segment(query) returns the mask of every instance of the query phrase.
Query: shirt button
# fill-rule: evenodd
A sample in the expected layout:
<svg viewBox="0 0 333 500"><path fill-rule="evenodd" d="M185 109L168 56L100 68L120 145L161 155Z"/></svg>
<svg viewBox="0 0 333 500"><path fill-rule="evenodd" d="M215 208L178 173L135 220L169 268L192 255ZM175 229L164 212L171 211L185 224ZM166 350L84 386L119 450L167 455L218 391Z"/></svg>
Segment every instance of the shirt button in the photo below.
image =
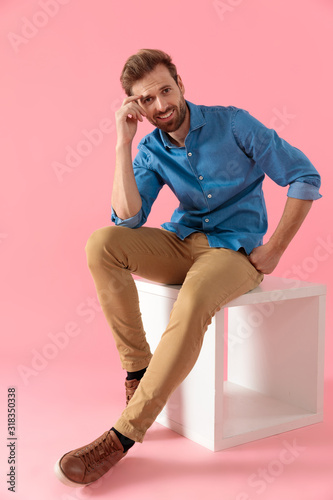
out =
<svg viewBox="0 0 333 500"><path fill-rule="evenodd" d="M207 224L209 222L209 218L206 218L205 221Z"/></svg>
<svg viewBox="0 0 333 500"><path fill-rule="evenodd" d="M208 194L207 196L208 198L212 198L212 194Z"/></svg>
<svg viewBox="0 0 333 500"><path fill-rule="evenodd" d="M192 153L190 152L189 151L188 156L192 156Z"/></svg>
<svg viewBox="0 0 333 500"><path fill-rule="evenodd" d="M199 177L199 180L203 180L203 176L201 174Z"/></svg>

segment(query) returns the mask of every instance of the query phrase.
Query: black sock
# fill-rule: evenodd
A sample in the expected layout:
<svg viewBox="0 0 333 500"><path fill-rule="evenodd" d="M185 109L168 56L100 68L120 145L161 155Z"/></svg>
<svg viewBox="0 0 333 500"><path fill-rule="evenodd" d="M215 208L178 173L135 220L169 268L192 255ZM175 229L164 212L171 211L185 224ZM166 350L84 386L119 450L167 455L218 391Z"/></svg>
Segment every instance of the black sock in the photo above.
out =
<svg viewBox="0 0 333 500"><path fill-rule="evenodd" d="M127 376L126 378L127 380L131 380L135 379L140 381L146 371L147 368L145 368L143 369L138 371L132 372L127 372Z"/></svg>
<svg viewBox="0 0 333 500"><path fill-rule="evenodd" d="M124 450L124 453L130 449L135 443L136 442L129 438L123 435L113 427L110 429L113 430L117 436L123 446Z"/></svg>

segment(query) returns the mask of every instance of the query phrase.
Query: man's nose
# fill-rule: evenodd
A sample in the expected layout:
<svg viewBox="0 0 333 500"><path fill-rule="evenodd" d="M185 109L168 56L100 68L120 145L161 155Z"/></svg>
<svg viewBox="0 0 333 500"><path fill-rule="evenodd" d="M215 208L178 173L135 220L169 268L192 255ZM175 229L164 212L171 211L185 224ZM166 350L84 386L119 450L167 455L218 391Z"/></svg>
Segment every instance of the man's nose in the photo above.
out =
<svg viewBox="0 0 333 500"><path fill-rule="evenodd" d="M157 97L156 100L156 105L157 111L165 111L167 108L167 103L165 99L161 97Z"/></svg>

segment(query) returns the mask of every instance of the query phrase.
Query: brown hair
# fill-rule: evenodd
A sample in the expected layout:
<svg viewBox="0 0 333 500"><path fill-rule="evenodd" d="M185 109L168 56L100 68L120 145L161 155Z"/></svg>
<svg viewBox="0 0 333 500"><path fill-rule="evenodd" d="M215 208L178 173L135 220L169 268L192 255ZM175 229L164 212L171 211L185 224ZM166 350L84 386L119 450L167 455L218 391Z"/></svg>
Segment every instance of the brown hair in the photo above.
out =
<svg viewBox="0 0 333 500"><path fill-rule="evenodd" d="M143 78L148 73L154 70L158 64L164 64L178 85L177 76L177 70L175 65L173 64L170 56L161 50L147 49L141 49L135 54L129 57L126 62L122 71L120 79L123 88L128 96L132 95L132 87L135 82Z"/></svg>

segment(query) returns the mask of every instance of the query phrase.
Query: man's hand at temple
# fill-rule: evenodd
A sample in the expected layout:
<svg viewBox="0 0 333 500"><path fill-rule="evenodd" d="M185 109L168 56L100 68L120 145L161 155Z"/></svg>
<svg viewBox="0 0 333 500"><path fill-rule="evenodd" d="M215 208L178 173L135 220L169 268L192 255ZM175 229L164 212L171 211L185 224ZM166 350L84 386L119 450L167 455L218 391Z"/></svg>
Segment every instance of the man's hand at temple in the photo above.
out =
<svg viewBox="0 0 333 500"><path fill-rule="evenodd" d="M146 114L142 107L136 102L143 96L137 95L132 96L128 97L123 101L122 105L119 109L115 114L116 119L117 139L117 145L122 145L131 143L137 131L138 120L142 122Z"/></svg>

